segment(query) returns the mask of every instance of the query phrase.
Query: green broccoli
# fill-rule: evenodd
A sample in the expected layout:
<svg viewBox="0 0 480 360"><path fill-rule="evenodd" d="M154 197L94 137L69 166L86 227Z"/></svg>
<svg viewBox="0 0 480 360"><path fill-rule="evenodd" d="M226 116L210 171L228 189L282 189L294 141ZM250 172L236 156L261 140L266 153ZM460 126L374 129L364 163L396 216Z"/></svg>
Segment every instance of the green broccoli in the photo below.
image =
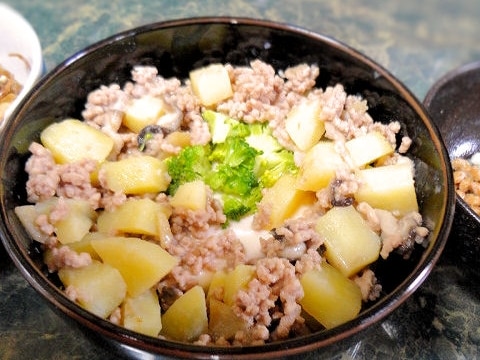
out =
<svg viewBox="0 0 480 360"><path fill-rule="evenodd" d="M211 110L207 110L202 113L203 119L207 122L210 132L213 144L222 143L225 141L227 137L233 137L235 136L244 137L250 134L249 126L242 122L232 118L224 114Z"/></svg>
<svg viewBox="0 0 480 360"><path fill-rule="evenodd" d="M211 170L211 164L208 158L211 152L211 149L209 145L201 146L203 145L195 145L184 148L177 156L171 157L166 160L168 172L171 178L171 182L167 191L168 194L173 195L181 184L192 181L205 178Z"/></svg>
<svg viewBox="0 0 480 360"><path fill-rule="evenodd" d="M250 135L245 138L249 145L261 152L256 158L255 171L255 175L261 187L265 188L273 186L280 177L285 174L293 174L297 173L298 169L294 161L293 151L285 150L273 135L271 129L267 123L255 123L250 126Z"/></svg>

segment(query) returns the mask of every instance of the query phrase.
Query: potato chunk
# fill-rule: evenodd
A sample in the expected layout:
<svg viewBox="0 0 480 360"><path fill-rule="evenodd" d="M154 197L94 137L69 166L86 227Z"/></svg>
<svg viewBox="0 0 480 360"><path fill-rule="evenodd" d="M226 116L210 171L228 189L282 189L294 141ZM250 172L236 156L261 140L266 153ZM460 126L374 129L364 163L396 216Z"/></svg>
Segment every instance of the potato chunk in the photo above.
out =
<svg viewBox="0 0 480 360"><path fill-rule="evenodd" d="M382 157L393 153L395 149L394 148L383 135L375 131L362 136L350 140L345 143L345 147L346 147L354 166L359 167L359 168L371 163L376 160Z"/></svg>
<svg viewBox="0 0 480 360"><path fill-rule="evenodd" d="M207 200L207 190L206 186L204 182L200 180L196 180L194 181L185 183L180 185L175 193L170 200L170 204L175 208L183 208L193 210L203 210L206 208Z"/></svg>
<svg viewBox="0 0 480 360"><path fill-rule="evenodd" d="M326 250L325 255L330 264L339 270L344 276L349 277L371 263L378 259L381 246L381 238L372 230L353 206L346 207L334 207L318 219L316 226L316 231L321 234L324 239Z"/></svg>
<svg viewBox="0 0 480 360"><path fill-rule="evenodd" d="M80 268L63 268L59 270L58 275L65 287L73 290L76 302L82 307L100 317L105 318L109 316L122 302L126 295L126 283L118 270L110 265L96 261L93 261L90 265Z"/></svg>
<svg viewBox="0 0 480 360"><path fill-rule="evenodd" d="M232 307L214 298L209 300L209 330L211 335L215 338L225 337L223 338L228 339L233 338L238 331L246 330L248 326L246 322L235 314Z"/></svg>
<svg viewBox="0 0 480 360"><path fill-rule="evenodd" d="M104 176L105 186L109 189L115 192L121 192L126 194L139 195L147 193L154 193L166 190L170 182L170 178L167 169L166 164L162 161L156 158L149 156L136 156L114 161L108 161L103 163L99 171L103 172Z"/></svg>
<svg viewBox="0 0 480 360"><path fill-rule="evenodd" d="M304 293L304 297L300 300L300 304L305 311L312 316L327 329L332 328L348 321L356 317L361 309L362 295L360 289L354 282L343 275L333 267L324 262L321 269L314 269L303 274L300 280Z"/></svg>
<svg viewBox="0 0 480 360"><path fill-rule="evenodd" d="M264 208L267 216L260 224L261 228L266 230L270 230L283 224L285 220L292 216L301 208L306 204L311 204L312 202L313 193L297 189L296 186L297 181L295 176L291 175L283 175L272 187L268 188L259 204L259 209Z"/></svg>
<svg viewBox="0 0 480 360"><path fill-rule="evenodd" d="M202 334L208 332L208 322L205 295L203 288L197 285L186 292L173 303L162 316L162 327L161 334L171 339L190 342L196 339Z"/></svg>
<svg viewBox="0 0 480 360"><path fill-rule="evenodd" d="M311 100L305 100L291 110L285 121L285 128L290 137L301 151L307 151L319 141L325 132L325 127L323 119L320 118L322 107L319 98Z"/></svg>
<svg viewBox="0 0 480 360"><path fill-rule="evenodd" d="M166 106L162 98L151 96L144 96L144 97L133 99L127 106L123 120L123 124L135 133L139 133L144 128L149 125L155 124L160 117L166 113Z"/></svg>
<svg viewBox="0 0 480 360"><path fill-rule="evenodd" d="M127 285L128 294L133 297L137 296L149 289L169 273L179 261L158 245L148 241L133 237L129 238L125 237L108 237L103 239L98 239L92 242L92 246L105 263L109 264L119 270Z"/></svg>
<svg viewBox="0 0 480 360"><path fill-rule="evenodd" d="M64 199L65 202L68 208L68 215L55 223L55 231L58 241L63 244L70 244L81 240L90 230L96 217L96 213L91 207L88 201L84 200L68 199Z"/></svg>
<svg viewBox="0 0 480 360"><path fill-rule="evenodd" d="M81 121L74 119L67 119L61 122L50 125L42 131L40 138L43 145L50 150L56 162L62 164L76 162L83 159L92 159L101 162L105 160L113 148L114 143L112 138Z"/></svg>
<svg viewBox="0 0 480 360"><path fill-rule="evenodd" d="M99 216L97 221L98 231L108 235L116 235L124 233L139 234L159 236L159 218L160 214L171 216L171 210L164 205L147 198L138 199L134 198L130 198L124 203L116 208L112 211L103 211Z"/></svg>
<svg viewBox="0 0 480 360"><path fill-rule="evenodd" d="M331 181L335 176L337 170L345 165L341 155L335 150L334 143L329 141L320 141L309 150L306 154L299 169L298 180L296 184L298 189L308 191L318 191L328 186Z"/></svg>
<svg viewBox="0 0 480 360"><path fill-rule="evenodd" d="M228 72L223 64L212 64L207 66L197 69L191 71L189 75L193 92L199 98L202 105L209 106L213 105L232 96L233 92Z"/></svg>
<svg viewBox="0 0 480 360"><path fill-rule="evenodd" d="M368 202L372 207L387 210L401 216L413 211L418 211L418 204L415 190L412 164L408 163L400 163L393 165L389 165L365 169L359 171L360 186L356 194L354 194L355 198L358 202Z"/></svg>
<svg viewBox="0 0 480 360"><path fill-rule="evenodd" d="M123 322L123 326L128 329L147 335L157 337L162 327L161 316L161 311L158 296L154 289L149 289L136 297L127 296L122 306Z"/></svg>
<svg viewBox="0 0 480 360"><path fill-rule="evenodd" d="M246 289L247 285L253 278L255 271L255 266L251 265L240 264L235 267L235 269L227 273L224 284L224 302L228 305L232 305L239 290Z"/></svg>

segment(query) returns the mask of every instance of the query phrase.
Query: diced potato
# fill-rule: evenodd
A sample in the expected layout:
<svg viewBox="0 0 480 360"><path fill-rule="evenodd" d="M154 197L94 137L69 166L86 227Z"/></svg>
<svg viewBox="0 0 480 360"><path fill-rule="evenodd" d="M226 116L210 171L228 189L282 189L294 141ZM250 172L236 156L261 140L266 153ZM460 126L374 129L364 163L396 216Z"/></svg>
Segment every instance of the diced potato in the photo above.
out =
<svg viewBox="0 0 480 360"><path fill-rule="evenodd" d="M96 217L96 214L87 200L64 199L65 202L68 208L68 215L55 223L55 231L58 241L63 244L70 244L81 240L90 230Z"/></svg>
<svg viewBox="0 0 480 360"><path fill-rule="evenodd" d="M214 298L211 298L209 304L209 333L215 338L223 337L226 339L232 339L238 331L243 331L248 328L248 324L234 313L232 307Z"/></svg>
<svg viewBox="0 0 480 360"><path fill-rule="evenodd" d="M150 336L157 337L162 328L161 315L161 310L157 293L154 289L150 289L135 297L127 296L122 306L123 326L128 329Z"/></svg>
<svg viewBox="0 0 480 360"><path fill-rule="evenodd" d="M216 291L220 291L221 287L222 289L222 293L224 293L223 289L225 285L225 282L227 278L227 273L223 270L217 270L213 275L211 279L207 294L207 303L209 300ZM223 300L223 295L222 298Z"/></svg>
<svg viewBox="0 0 480 360"><path fill-rule="evenodd" d="M109 316L123 301L126 295L126 284L119 271L110 265L96 261L93 261L90 265L80 268L63 268L58 271L58 275L64 286L73 288L76 296L76 302L82 307L98 316L105 318Z"/></svg>
<svg viewBox="0 0 480 360"><path fill-rule="evenodd" d="M207 66L191 71L189 75L193 92L199 98L202 105L209 106L213 105L232 96L233 92L228 72L224 65L220 64L212 64Z"/></svg>
<svg viewBox="0 0 480 360"><path fill-rule="evenodd" d="M371 230L367 223L353 206L345 207L334 207L318 219L316 226L316 231L322 235L326 249L325 255L329 263L339 270L344 276L349 277L378 259L381 246L381 240L378 234Z"/></svg>
<svg viewBox="0 0 480 360"><path fill-rule="evenodd" d="M353 281L347 278L334 268L326 263L323 263L321 269L314 269L303 274L300 280L304 293L304 297L300 300L300 304L305 311L311 315L326 328L329 329L346 322L356 317L361 309L362 297L360 289Z"/></svg>
<svg viewBox="0 0 480 360"><path fill-rule="evenodd" d="M283 224L285 220L292 216L306 203L311 204L312 195L313 194L296 188L297 178L292 175L286 174L277 181L272 187L268 188L259 204L259 208L264 207L267 211L268 217L260 224L263 230L270 230Z"/></svg>
<svg viewBox="0 0 480 360"><path fill-rule="evenodd" d="M296 186L298 189L306 191L318 191L328 186L336 174L336 171L344 165L341 155L335 150L334 143L329 141L320 141L309 150L306 154L299 169L298 179Z"/></svg>
<svg viewBox="0 0 480 360"><path fill-rule="evenodd" d="M136 156L123 159L116 161L107 161L102 164L100 170L104 173L105 181L105 186L109 189L115 192L121 192L127 194L138 195L148 193L154 193L164 191L167 189L170 182L166 164L162 161L156 158L144 155L146 156Z"/></svg>
<svg viewBox="0 0 480 360"><path fill-rule="evenodd" d="M290 137L296 145L301 151L307 151L315 145L322 137L325 131L324 121L321 117L322 106L319 99L309 99L301 102L290 111L285 121L285 128Z"/></svg>
<svg viewBox="0 0 480 360"><path fill-rule="evenodd" d="M359 168L371 163L376 160L384 156L391 154L395 151L394 147L390 143L383 135L376 131L367 134L350 140L345 143L345 147L346 147L354 166L359 167Z"/></svg>
<svg viewBox="0 0 480 360"><path fill-rule="evenodd" d="M101 260L99 256L96 252L91 243L97 239L101 239L105 237L105 235L98 232L89 232L79 241L67 244L71 249L78 253L86 253L90 254L91 258L97 260Z"/></svg>
<svg viewBox="0 0 480 360"><path fill-rule="evenodd" d="M398 163L400 164L382 166L360 170L359 173L360 186L354 197L359 202L366 202L373 207L390 211L401 216L413 211L418 211L418 204L415 190L413 170L412 164L408 163Z"/></svg>
<svg viewBox="0 0 480 360"><path fill-rule="evenodd" d="M17 216L25 229L32 239L40 243L44 243L48 240L49 236L40 230L40 229L36 224L36 220L39 215L35 206L33 205L24 205L15 207L14 211Z"/></svg>
<svg viewBox="0 0 480 360"><path fill-rule="evenodd" d="M134 99L127 105L122 123L133 132L138 133L144 128L149 125L155 124L160 117L165 114L166 110L165 102L161 98L152 96L143 96L143 97Z"/></svg>
<svg viewBox="0 0 480 360"><path fill-rule="evenodd" d="M192 210L202 210L206 208L207 200L207 190L206 186L204 182L200 180L196 180L194 181L185 183L180 185L175 193L170 200L170 205L176 208L184 208Z"/></svg>
<svg viewBox="0 0 480 360"><path fill-rule="evenodd" d="M116 235L124 233L152 235L153 236L159 236L158 217L160 213L170 216L171 210L164 205L147 198L138 199L134 198L130 198L125 202L111 211L103 211L99 216L97 222L98 231L108 235Z"/></svg>
<svg viewBox="0 0 480 360"><path fill-rule="evenodd" d="M114 143L113 139L99 130L92 127L81 121L74 119L67 119L61 122L52 124L43 130L40 136L41 142L46 148L50 150L56 162L62 164L76 162L85 158L95 160L101 162L107 158L113 148Z"/></svg>
<svg viewBox="0 0 480 360"><path fill-rule="evenodd" d="M252 265L240 264L235 267L235 269L227 273L225 280L224 287L224 302L228 305L232 305L239 290L246 289L249 282L253 279L255 272L255 267Z"/></svg>
<svg viewBox="0 0 480 360"><path fill-rule="evenodd" d="M204 289L200 286L194 286L175 301L162 316L162 326L161 335L174 340L190 342L196 339L202 334L208 332L208 320Z"/></svg>
<svg viewBox="0 0 480 360"><path fill-rule="evenodd" d="M92 246L105 263L109 264L119 270L127 285L128 294L133 297L137 296L153 286L172 270L173 267L178 263L178 259L174 257L158 245L148 241L137 238L117 237L108 237L110 238L99 239L92 242Z"/></svg>

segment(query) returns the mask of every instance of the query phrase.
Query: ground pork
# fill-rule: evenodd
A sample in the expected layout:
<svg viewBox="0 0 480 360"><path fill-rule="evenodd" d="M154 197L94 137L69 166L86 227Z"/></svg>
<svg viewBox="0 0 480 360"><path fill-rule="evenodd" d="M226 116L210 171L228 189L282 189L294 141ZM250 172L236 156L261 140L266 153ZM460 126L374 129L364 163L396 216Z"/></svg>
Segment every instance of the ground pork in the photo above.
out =
<svg viewBox="0 0 480 360"><path fill-rule="evenodd" d="M60 181L60 177L58 173L58 168L50 151L42 146L41 144L34 142L28 147L31 154L25 165L25 169L29 176L26 185L28 201L32 203L41 202L54 196L58 187Z"/></svg>
<svg viewBox="0 0 480 360"><path fill-rule="evenodd" d="M260 332L261 337L255 340L266 340L270 338L273 340L284 339L289 336L290 330L296 321L301 321L301 308L298 302L303 296L303 289L298 278L295 275L295 267L287 259L281 258L265 258L259 260L256 265L256 271L254 279L250 281L246 290L240 290L236 297L234 308L235 313L246 321L250 326L255 325L266 330ZM280 320L274 329L271 333L267 330L274 320Z"/></svg>
<svg viewBox="0 0 480 360"><path fill-rule="evenodd" d="M422 226L422 215L416 212L411 212L399 218L395 217L391 212L385 210L372 208L369 204L363 202L358 205L358 209L366 218L371 228L380 234L382 241L382 246L380 254L385 260L393 250L400 248L408 256L409 252L413 247L414 243L418 241L423 241L424 237L428 234L428 230Z"/></svg>
<svg viewBox="0 0 480 360"><path fill-rule="evenodd" d="M65 267L77 268L84 267L92 263L92 259L90 254L84 252L78 253L67 246L61 246L52 248L50 255L47 259L46 264L50 272L53 272Z"/></svg>

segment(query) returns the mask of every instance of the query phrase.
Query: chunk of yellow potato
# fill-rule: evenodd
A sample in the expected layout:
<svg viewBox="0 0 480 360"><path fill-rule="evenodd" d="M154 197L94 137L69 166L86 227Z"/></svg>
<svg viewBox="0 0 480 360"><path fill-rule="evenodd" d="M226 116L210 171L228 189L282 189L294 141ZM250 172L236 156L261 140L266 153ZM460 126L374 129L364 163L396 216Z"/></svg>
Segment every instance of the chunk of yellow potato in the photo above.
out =
<svg viewBox="0 0 480 360"><path fill-rule="evenodd" d="M329 141L320 141L307 152L299 168L298 179L296 186L298 189L306 191L318 191L328 186L336 174L337 170L345 166L342 157L335 149L334 143Z"/></svg>
<svg viewBox="0 0 480 360"><path fill-rule="evenodd" d="M207 303L216 291L220 291L224 293L225 282L227 278L227 272L223 270L217 270L213 275L210 282L207 294ZM223 301L223 297L222 295L222 299Z"/></svg>
<svg viewBox="0 0 480 360"><path fill-rule="evenodd" d="M130 198L125 202L111 211L104 210L98 217L97 222L97 227L99 232L109 235L128 234L142 234L155 236L159 236L159 228L158 217L160 213L170 216L171 210L164 205L147 198L138 199L134 198Z"/></svg>
<svg viewBox="0 0 480 360"><path fill-rule="evenodd" d="M207 66L197 69L191 71L189 75L193 92L199 99L202 105L209 106L216 104L232 96L233 92L228 72L223 64L212 64Z"/></svg>
<svg viewBox="0 0 480 360"><path fill-rule="evenodd" d="M414 183L413 166L409 163L398 163L400 164L382 166L360 170L359 175L360 186L358 190L354 195L355 199L359 202L367 202L371 207L387 210L401 216L413 211L418 211L418 205Z"/></svg>
<svg viewBox="0 0 480 360"><path fill-rule="evenodd" d="M109 237L92 241L92 246L103 261L119 270L127 285L128 294L133 297L137 296L153 286L172 270L173 267L178 263L178 259L174 257L158 245L148 241L133 237L129 238L125 237Z"/></svg>
<svg viewBox="0 0 480 360"><path fill-rule="evenodd" d="M190 289L176 300L167 310L162 317L162 326L161 335L174 340L191 342L196 339L202 334L207 333L208 329L208 324L207 311L204 291L202 287L197 285Z"/></svg>
<svg viewBox="0 0 480 360"><path fill-rule="evenodd" d="M232 307L214 298L211 298L209 304L209 332L214 338L214 339L222 337L226 339L232 339L238 331L245 331L248 327L246 321L238 317L234 312Z"/></svg>
<svg viewBox="0 0 480 360"><path fill-rule="evenodd" d="M268 216L259 224L262 229L269 230L282 225L286 220L292 216L301 208L306 204L311 204L313 193L300 190L296 187L297 180L294 175L287 174L282 177L271 187L265 190L265 194L259 204L259 209L265 208Z"/></svg>
<svg viewBox="0 0 480 360"><path fill-rule="evenodd" d="M381 240L378 234L371 230L367 223L353 206L345 207L334 207L317 220L316 231L323 237L326 250L325 255L329 263L339 270L344 276L349 277L378 259L381 246Z"/></svg>
<svg viewBox="0 0 480 360"><path fill-rule="evenodd" d="M193 210L202 210L206 208L207 200L207 190L206 186L204 182L200 180L196 180L194 181L185 183L180 185L175 193L170 200L170 205L176 208L183 208Z"/></svg>
<svg viewBox="0 0 480 360"><path fill-rule="evenodd" d="M150 336L157 337L162 328L161 315L161 310L157 293L154 289L150 289L135 297L127 296L122 306L122 310L123 326L128 329Z"/></svg>
<svg viewBox="0 0 480 360"><path fill-rule="evenodd" d="M105 238L105 235L97 232L88 232L81 240L67 244L67 246L73 250L78 253L88 253L92 259L98 260L102 260L101 259L96 252L91 243L97 239Z"/></svg>
<svg viewBox="0 0 480 360"><path fill-rule="evenodd" d="M92 159L101 162L107 158L113 148L114 143L113 139L99 130L92 127L81 121L74 119L66 119L61 122L52 124L43 130L40 136L41 144L50 150L56 162L62 164L76 162L83 159Z"/></svg>
<svg viewBox="0 0 480 360"><path fill-rule="evenodd" d="M36 220L39 215L35 205L23 205L15 207L14 211L16 215L27 232L30 237L34 240L41 243L45 243L49 238L49 236L40 230L40 229L36 224Z"/></svg>
<svg viewBox="0 0 480 360"><path fill-rule="evenodd" d="M124 280L119 271L110 265L96 261L93 261L90 265L80 268L63 268L58 271L58 275L64 286L73 288L76 296L76 302L82 307L98 316L105 318L109 316L123 301L126 295L126 285Z"/></svg>
<svg viewBox="0 0 480 360"><path fill-rule="evenodd" d="M151 96L142 96L144 97L134 99L127 105L124 117L122 121L125 126L135 133L139 133L144 128L149 125L155 124L160 117L166 113L166 105L162 98Z"/></svg>
<svg viewBox="0 0 480 360"><path fill-rule="evenodd" d="M249 282L253 279L255 272L255 268L253 265L239 264L231 271L227 273L224 284L224 301L227 305L231 305L235 302L235 298L239 290L245 290Z"/></svg>
<svg viewBox="0 0 480 360"><path fill-rule="evenodd" d="M123 159L116 161L107 161L102 164L100 170L104 175L105 187L115 192L121 192L127 194L138 195L148 193L154 193L161 192L166 190L170 182L166 164L162 161L156 158L144 155L146 156L136 156Z"/></svg>
<svg viewBox="0 0 480 360"><path fill-rule="evenodd" d="M84 200L69 199L65 199L66 206L68 207L68 213L64 218L54 223L55 231L58 241L63 244L70 244L81 240L90 230L96 217L96 213L91 207L88 201Z"/></svg>
<svg viewBox="0 0 480 360"><path fill-rule="evenodd" d="M305 99L292 109L285 120L285 128L290 137L296 145L301 151L307 151L319 141L325 132L325 127L323 119L321 117L322 106L319 98L315 99Z"/></svg>
<svg viewBox="0 0 480 360"><path fill-rule="evenodd" d="M355 318L358 314L361 308L362 296L360 289L353 281L347 278L334 268L327 263L323 263L321 269L313 269L303 274L300 280L304 293L304 297L300 300L300 304L305 311L312 316L327 329L332 328Z"/></svg>
<svg viewBox="0 0 480 360"><path fill-rule="evenodd" d="M354 166L358 167L362 167L382 157L393 153L395 149L385 137L377 131L373 131L362 136L349 140L344 144L352 160Z"/></svg>

